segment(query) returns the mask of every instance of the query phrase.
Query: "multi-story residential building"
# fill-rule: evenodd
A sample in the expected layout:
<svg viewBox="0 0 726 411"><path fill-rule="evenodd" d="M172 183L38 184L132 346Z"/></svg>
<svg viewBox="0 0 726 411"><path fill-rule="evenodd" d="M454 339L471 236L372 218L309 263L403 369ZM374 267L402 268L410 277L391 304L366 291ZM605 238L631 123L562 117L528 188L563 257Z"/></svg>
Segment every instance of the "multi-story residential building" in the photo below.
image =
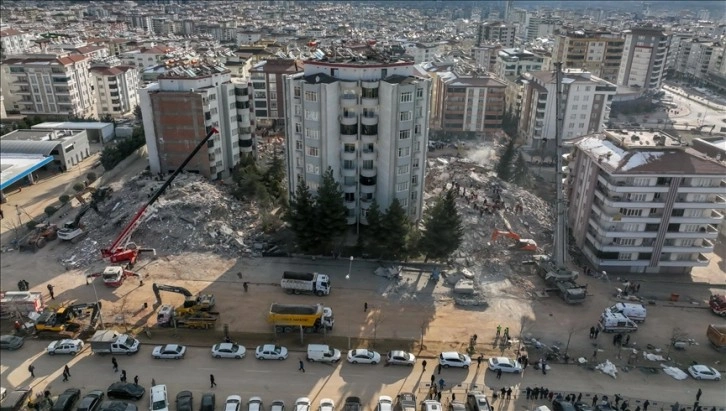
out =
<svg viewBox="0 0 726 411"><path fill-rule="evenodd" d="M278 125L282 126L286 118L286 108L284 102L284 76L302 71L302 64L296 60L290 59L268 59L255 64L249 71L253 90L254 114L258 125L269 126L273 127Z"/></svg>
<svg viewBox="0 0 726 411"><path fill-rule="evenodd" d="M669 44L669 38L660 28L642 27L624 31L625 39L622 58L618 76L617 84L649 90L656 90L660 88L664 75Z"/></svg>
<svg viewBox="0 0 726 411"><path fill-rule="evenodd" d="M526 72L537 71L541 70L544 58L529 51L517 48L506 48L499 50L497 58L496 73L502 78L511 81Z"/></svg>
<svg viewBox="0 0 726 411"><path fill-rule="evenodd" d="M714 46L709 65L705 79L707 85L713 89L726 94L726 45L722 41L718 47Z"/></svg>
<svg viewBox="0 0 726 411"><path fill-rule="evenodd" d="M563 139L568 140L591 133L602 131L609 118L611 100L616 92L616 86L585 71L569 68L562 73L562 109L561 116L563 120L561 134ZM522 84L521 91L519 135L524 136L526 145L537 149L552 149L555 143L556 111L556 78L553 72L538 71L524 74L520 80Z"/></svg>
<svg viewBox="0 0 726 411"><path fill-rule="evenodd" d="M543 38L552 37L554 34L554 30L560 25L558 20L545 17L534 16L529 18L527 24L526 39L527 43L532 43L538 38Z"/></svg>
<svg viewBox="0 0 726 411"><path fill-rule="evenodd" d="M516 27L513 25L506 24L502 22L486 22L478 24L477 41L476 46L481 46L487 43L497 43L506 48L514 47Z"/></svg>
<svg viewBox="0 0 726 411"><path fill-rule="evenodd" d="M147 48L146 47L121 53L119 57L123 65L132 65L139 69L151 66L155 66L163 63L167 55L175 49L161 45L154 45L154 46Z"/></svg>
<svg viewBox="0 0 726 411"><path fill-rule="evenodd" d="M93 80L89 71L89 59L83 55L73 54L30 54L13 57L2 62L3 76L8 85L3 84L3 91L7 100L6 104L12 104L12 109L17 110L24 115L62 115L89 118L96 117L96 110L95 97L93 93Z"/></svg>
<svg viewBox="0 0 726 411"><path fill-rule="evenodd" d="M330 167L343 190L349 224L367 223L366 214L374 199L385 211L396 197L413 221L421 219L428 133L431 78L416 69L413 62L405 61L383 62L372 54L366 59L350 59L343 61L305 61L302 73L286 76L285 94L289 193L294 196L298 179L305 181L313 193L318 189L323 173Z"/></svg>
<svg viewBox="0 0 726 411"><path fill-rule="evenodd" d="M504 105L506 84L497 78L487 75L465 75L459 74L453 71L437 72L432 87L431 112L431 123L433 127L445 131L470 131L482 133L489 132L496 129L501 129L504 112Z"/></svg>
<svg viewBox="0 0 726 411"><path fill-rule="evenodd" d="M22 54L29 52L31 47L34 45L33 40L33 35L21 31L13 28L8 28L6 29L0 30L0 60L9 57L7 56Z"/></svg>
<svg viewBox="0 0 726 411"><path fill-rule="evenodd" d="M138 94L139 84L139 77L134 67L119 65L117 66L95 66L90 68L91 75L94 79L96 103L97 107L96 109L99 116L110 115L114 117L120 117L132 113L139 102Z"/></svg>
<svg viewBox="0 0 726 411"><path fill-rule="evenodd" d="M713 56L717 61L719 56L717 49L721 48L721 43L697 38L691 38L686 40L682 40L678 43L678 47L671 49L671 53L675 55L674 60L675 60L673 68L675 74L679 77L691 80L698 80L703 81L707 76L709 67ZM713 53L716 48L716 54Z"/></svg>
<svg viewBox="0 0 726 411"><path fill-rule="evenodd" d="M497 45L489 44L490 45L485 44L478 47L474 47L472 50L475 63L478 69L486 71L494 71L496 67L497 58L499 50L501 50L501 46Z"/></svg>
<svg viewBox="0 0 726 411"><path fill-rule="evenodd" d="M662 132L607 130L602 133L585 136L575 142L566 187L569 199L568 213L570 229L576 243L593 266L598 270L643 273L687 273L694 267L709 265L708 254L712 252L726 205L724 192L726 165L695 150L683 142Z"/></svg>
<svg viewBox="0 0 726 411"><path fill-rule="evenodd" d="M622 58L625 39L616 34L608 32L597 32L581 30L575 30L556 36L552 55L553 61L563 62L563 68L579 68L589 72L598 77L610 82L616 82Z"/></svg>
<svg viewBox="0 0 726 411"><path fill-rule="evenodd" d="M429 62L434 60L435 56L441 52L439 44L435 43L428 44L420 43L410 43L404 45L406 55L412 56L415 63Z"/></svg>
<svg viewBox="0 0 726 411"><path fill-rule="evenodd" d="M222 67L199 63L193 66L172 68L158 78L158 82L149 84L140 90L140 105L144 114L143 122L149 157L150 168L153 173L171 172L177 168L213 126L219 131L185 168L190 171L196 172L210 179L219 179L229 176L232 168L239 163L241 154L254 153L253 122L250 113L250 89L246 79L236 83L231 77L230 72Z"/></svg>

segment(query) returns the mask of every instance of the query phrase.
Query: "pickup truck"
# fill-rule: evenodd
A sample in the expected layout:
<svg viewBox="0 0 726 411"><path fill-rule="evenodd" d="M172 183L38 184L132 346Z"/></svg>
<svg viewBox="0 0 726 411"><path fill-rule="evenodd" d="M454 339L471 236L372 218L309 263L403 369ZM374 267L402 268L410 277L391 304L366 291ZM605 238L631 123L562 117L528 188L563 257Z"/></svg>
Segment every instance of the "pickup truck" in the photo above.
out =
<svg viewBox="0 0 726 411"><path fill-rule="evenodd" d="M126 334L118 334L111 330L104 331L98 331L91 337L90 342L92 353L101 355L108 354L123 354L130 355L138 352L140 345L139 341Z"/></svg>

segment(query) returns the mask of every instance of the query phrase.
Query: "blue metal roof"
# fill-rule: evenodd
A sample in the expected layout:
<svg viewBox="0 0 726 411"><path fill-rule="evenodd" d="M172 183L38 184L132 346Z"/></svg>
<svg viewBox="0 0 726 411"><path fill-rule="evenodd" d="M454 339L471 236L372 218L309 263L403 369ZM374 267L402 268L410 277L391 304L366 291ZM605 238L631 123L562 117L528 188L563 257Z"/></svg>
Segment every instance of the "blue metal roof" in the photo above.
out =
<svg viewBox="0 0 726 411"><path fill-rule="evenodd" d="M0 179L0 190L3 190L46 165L50 163L55 159L51 156L47 157L37 156L11 155L2 155L0 158L0 167L2 172Z"/></svg>

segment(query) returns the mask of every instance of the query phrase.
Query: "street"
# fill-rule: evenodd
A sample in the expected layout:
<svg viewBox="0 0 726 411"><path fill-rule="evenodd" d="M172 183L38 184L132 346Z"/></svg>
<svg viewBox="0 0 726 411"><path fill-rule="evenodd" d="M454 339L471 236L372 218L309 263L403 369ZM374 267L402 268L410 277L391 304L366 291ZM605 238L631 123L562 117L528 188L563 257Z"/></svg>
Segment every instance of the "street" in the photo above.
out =
<svg viewBox="0 0 726 411"><path fill-rule="evenodd" d="M145 345L138 354L131 356L117 356L120 370L126 370L130 382L138 374L140 383L148 389L153 377L157 384L167 384L171 401L180 390L193 391L197 405L202 393L209 391L209 374L214 374L218 387L210 391L216 392L218 409L228 395L236 394L245 399L259 394L268 405L272 400L281 399L290 407L298 397L308 396L316 407L321 398L333 398L340 407L347 396L358 396L373 409L379 395L394 396L403 391L414 392L421 401L428 389L431 373L435 371L436 360L429 357L427 371L423 372L420 358L415 367L372 365L354 365L344 362L334 365L305 362L306 373L298 371L298 362L306 354L293 351L286 361L261 361L254 359L253 347L247 347L248 357L241 360L210 358L209 347L189 348L185 360L153 360L150 356L151 346ZM703 394L700 403L706 410L714 406L726 408L726 382L698 381L693 380L677 381L663 374L651 375L640 371L620 372L617 379L577 366L554 365L546 376L529 367L523 375L504 375L498 381L494 372L485 371L485 362L479 370L474 363L470 370L445 369L434 378L446 380L441 402L446 402L452 392L463 400L465 391L473 385L484 386L497 390L502 387L513 387L518 400L495 403L503 409L517 409L544 404L545 400L529 403L521 392L527 387L542 386L563 394L583 392L584 401L589 402L593 394L613 396L617 393L630 400L631 405L649 398L655 410L677 401L686 407L695 401L695 392L701 387ZM119 378L119 373L113 373L110 356L91 355L88 348L76 357L47 355L43 353L45 343L29 340L20 351L2 353L2 385L12 387L32 384L36 391L47 386L55 396L68 387L81 388L84 394L92 389L105 389ZM62 370L67 361L72 375L69 382L62 382ZM36 379L30 380L27 367L31 362L35 365ZM148 409L148 393L138 403L140 410Z"/></svg>

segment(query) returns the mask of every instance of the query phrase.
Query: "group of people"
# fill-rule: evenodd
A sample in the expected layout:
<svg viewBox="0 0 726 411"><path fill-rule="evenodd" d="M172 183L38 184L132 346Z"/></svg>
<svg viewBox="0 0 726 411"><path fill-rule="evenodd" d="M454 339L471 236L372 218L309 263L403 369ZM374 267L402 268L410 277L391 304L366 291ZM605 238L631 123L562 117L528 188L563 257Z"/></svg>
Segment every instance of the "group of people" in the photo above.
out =
<svg viewBox="0 0 726 411"><path fill-rule="evenodd" d="M29 284L26 280L22 279L20 280L19 280L17 284L19 292L20 291L29 291Z"/></svg>

